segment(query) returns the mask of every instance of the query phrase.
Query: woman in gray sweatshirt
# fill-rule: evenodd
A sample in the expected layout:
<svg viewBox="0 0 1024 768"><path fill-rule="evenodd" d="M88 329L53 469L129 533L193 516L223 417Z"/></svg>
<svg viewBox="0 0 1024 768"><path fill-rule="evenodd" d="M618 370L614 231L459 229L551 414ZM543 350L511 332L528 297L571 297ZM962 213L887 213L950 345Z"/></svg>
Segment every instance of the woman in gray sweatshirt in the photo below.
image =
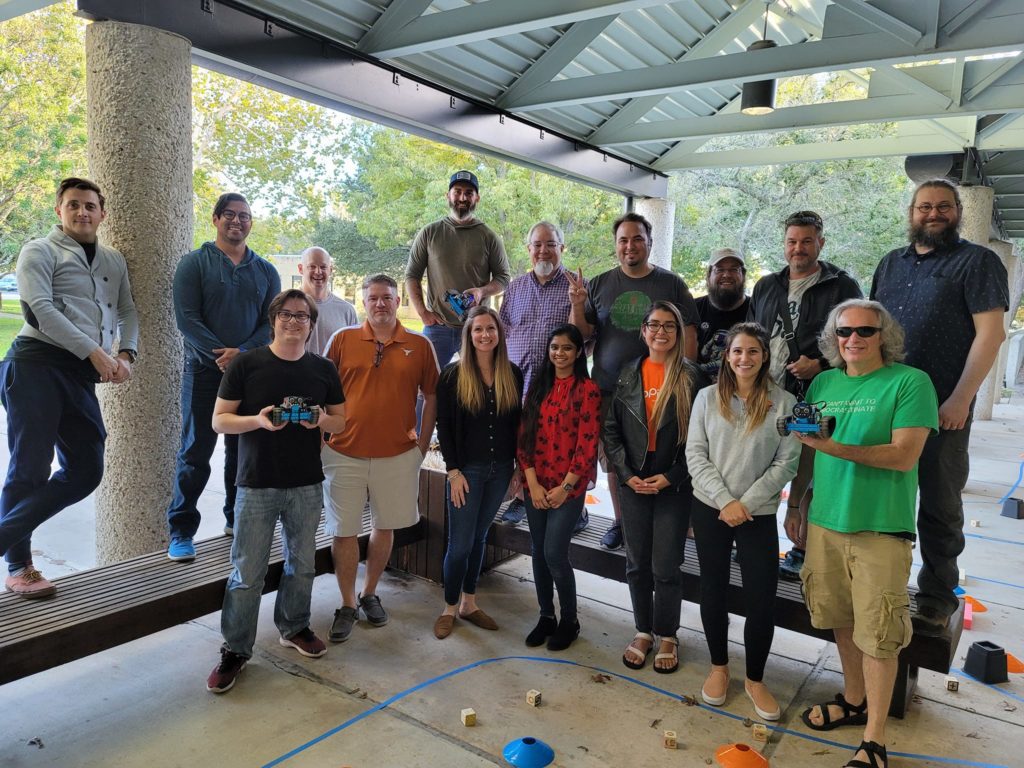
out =
<svg viewBox="0 0 1024 768"><path fill-rule="evenodd" d="M727 639L727 593L733 542L737 545L745 602L746 693L761 719L778 720L781 708L762 680L774 633L773 609L778 577L778 539L776 515L782 489L796 474L801 445L797 439L777 433L776 420L790 414L796 399L771 380L768 333L757 323L740 323L730 328L717 384L700 390L693 406L686 445L686 458L692 481L694 501L691 516L701 574L700 613L713 664L702 690L702 697L709 705L720 706L726 702L729 682Z"/></svg>

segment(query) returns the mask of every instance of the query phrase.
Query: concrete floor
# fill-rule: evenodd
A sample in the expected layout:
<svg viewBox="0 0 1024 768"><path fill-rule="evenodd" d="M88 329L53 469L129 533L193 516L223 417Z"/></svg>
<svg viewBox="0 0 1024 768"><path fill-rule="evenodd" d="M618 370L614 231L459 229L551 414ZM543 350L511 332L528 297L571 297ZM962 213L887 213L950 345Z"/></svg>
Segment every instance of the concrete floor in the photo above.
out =
<svg viewBox="0 0 1024 768"><path fill-rule="evenodd" d="M712 766L719 745L754 741L745 718L754 716L742 689L742 619L732 620L734 678L729 699L721 710L679 701L698 694L709 661L696 606L684 603L680 671L673 676L626 669L618 659L633 630L625 585L579 573L582 636L570 650L560 655L522 645L536 615L529 560L517 557L481 579L479 601L503 627L493 634L461 622L447 641L434 640L430 629L443 601L440 586L390 571L379 591L393 619L384 629L360 624L347 644L331 646L326 657L310 661L279 645L272 623L273 596L264 599L255 657L230 693L218 697L204 691L204 679L219 657L218 613L0 688L0 766L256 766L261 765L383 767L504 765L501 748L511 740L530 734L552 745L559 766ZM905 720L889 720L891 766L1024 766L1024 675L1010 674L1010 683L990 687L965 677L960 669L970 643L986 638L1024 660L1024 522L1000 517L996 503L1016 479L1024 441L1024 396L1015 404L997 406L995 421L976 424L972 440L972 473L965 495L966 518L980 521L981 527L965 527L969 544L961 562L968 572L967 592L987 607L963 637L956 665L960 691L946 692L943 676L922 670L917 700ZM842 687L834 645L779 630L766 679L784 706L783 718L763 752L775 767L842 766L861 735L856 728L815 735L802 724L798 714L811 703L829 698ZM93 565L92 507L88 500L42 526L34 540L36 563L51 576ZM332 577L318 578L313 595L314 630L325 636L339 599ZM203 498L203 536L219 534L222 489L212 487ZM460 723L460 709L475 708L479 725L468 729ZM679 750L662 748L662 730L678 731ZM533 709L524 698L532 687L543 692L543 705Z"/></svg>

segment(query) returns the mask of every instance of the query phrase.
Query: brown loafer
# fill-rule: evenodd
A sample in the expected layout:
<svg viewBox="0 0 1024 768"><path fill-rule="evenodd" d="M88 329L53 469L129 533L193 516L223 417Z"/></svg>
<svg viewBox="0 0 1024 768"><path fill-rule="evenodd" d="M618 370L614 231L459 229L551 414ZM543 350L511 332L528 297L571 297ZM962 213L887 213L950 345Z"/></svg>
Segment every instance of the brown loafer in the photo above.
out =
<svg viewBox="0 0 1024 768"><path fill-rule="evenodd" d="M461 618L485 630L498 630L498 626L494 619L480 609L478 609L467 615L459 614Z"/></svg>
<svg viewBox="0 0 1024 768"><path fill-rule="evenodd" d="M451 634L455 620L455 615L443 614L436 619L434 626L434 634L437 639L445 639Z"/></svg>

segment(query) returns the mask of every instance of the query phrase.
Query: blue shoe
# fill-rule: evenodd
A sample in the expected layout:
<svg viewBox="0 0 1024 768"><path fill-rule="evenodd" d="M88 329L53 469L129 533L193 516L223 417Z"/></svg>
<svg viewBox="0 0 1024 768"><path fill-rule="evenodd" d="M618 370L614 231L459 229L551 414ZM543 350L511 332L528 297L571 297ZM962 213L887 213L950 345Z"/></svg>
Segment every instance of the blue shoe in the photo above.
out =
<svg viewBox="0 0 1024 768"><path fill-rule="evenodd" d="M525 506L522 500L515 498L508 505L499 518L500 523L511 525L517 525L525 519L526 515Z"/></svg>
<svg viewBox="0 0 1024 768"><path fill-rule="evenodd" d="M588 527L589 523L589 515L588 510L584 508L580 516L575 523L573 528L572 535L574 536L580 533Z"/></svg>
<svg viewBox="0 0 1024 768"><path fill-rule="evenodd" d="M194 561L196 555L196 551L191 537L181 536L176 536L171 539L167 554L168 558L173 561L184 562Z"/></svg>

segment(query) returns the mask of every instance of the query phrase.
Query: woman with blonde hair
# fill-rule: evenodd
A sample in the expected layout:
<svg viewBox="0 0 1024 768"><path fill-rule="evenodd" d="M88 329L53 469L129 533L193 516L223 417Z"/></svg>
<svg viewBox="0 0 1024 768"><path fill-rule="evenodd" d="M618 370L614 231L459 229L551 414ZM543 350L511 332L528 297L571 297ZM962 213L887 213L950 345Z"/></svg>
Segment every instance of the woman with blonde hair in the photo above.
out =
<svg viewBox="0 0 1024 768"><path fill-rule="evenodd" d="M691 518L700 568L700 609L712 666L701 692L704 702L716 707L725 703L729 688L727 599L733 542L737 547L745 605L746 693L759 717L771 721L780 719L780 706L762 680L774 633L774 607L778 575L778 535L776 517L782 489L796 474L801 448L799 440L778 433L777 419L790 415L796 398L770 379L770 342L764 329L756 323L738 323L729 330L717 384L699 391L690 420L686 457L693 485L693 506Z"/></svg>
<svg viewBox="0 0 1024 768"><path fill-rule="evenodd" d="M683 320L677 307L668 301L654 301L642 322L641 333L649 353L623 367L604 426L604 449L621 483L620 498L626 559L626 571L637 632L623 654L623 664L632 669L642 669L658 635L660 639L654 662L655 673L672 673L679 668L677 632L681 613L682 583L680 568L683 561L690 506L690 481L684 455L691 405L704 376L684 358L682 338Z"/></svg>
<svg viewBox="0 0 1024 768"><path fill-rule="evenodd" d="M506 493L513 473L520 416L523 373L509 361L503 329L496 311L482 306L471 309L463 326L460 358L442 370L437 390L437 433L448 476L448 543L443 565L445 608L434 624L434 635L442 640L451 633L457 616L481 628L498 630L497 622L476 605L476 587L483 560L487 532Z"/></svg>

